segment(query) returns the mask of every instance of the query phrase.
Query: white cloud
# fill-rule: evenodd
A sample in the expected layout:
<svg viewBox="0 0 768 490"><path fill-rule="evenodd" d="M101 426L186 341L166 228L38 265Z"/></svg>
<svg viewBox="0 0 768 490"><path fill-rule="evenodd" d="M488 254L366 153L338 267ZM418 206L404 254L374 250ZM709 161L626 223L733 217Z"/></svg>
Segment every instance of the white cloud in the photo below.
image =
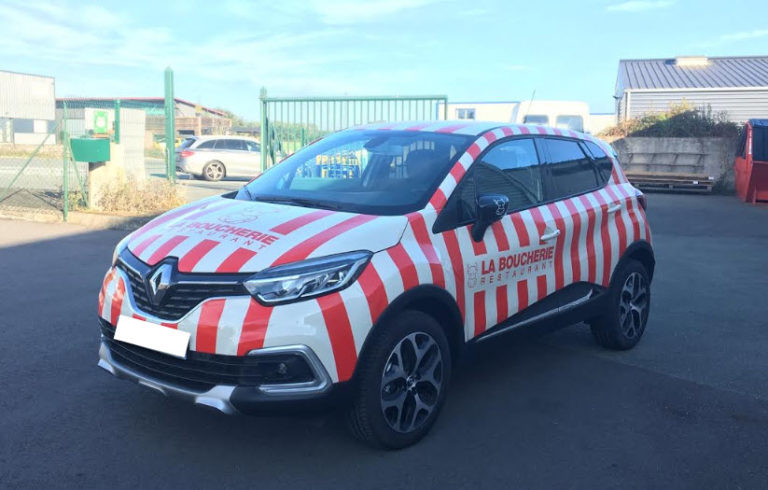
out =
<svg viewBox="0 0 768 490"><path fill-rule="evenodd" d="M695 44L696 47L705 48L711 48L729 44L734 42L768 37L768 29L758 29L750 31L731 33L718 36L717 38Z"/></svg>
<svg viewBox="0 0 768 490"><path fill-rule="evenodd" d="M404 62L401 71L366 65L367 56L352 39L360 41L390 40L389 34L362 29L356 23L374 22L382 16L411 15L410 9L445 0L394 0L360 3L347 0L330 5L319 1L309 6L298 0L284 0L268 19L255 17L253 6L237 0L222 2L222 16L248 18L225 29L199 32L166 26L162 20L144 18L135 14L130 7L109 9L93 3L84 4L75 12L52 1L3 0L0 16L3 33L0 37L0 57L4 68L57 76L56 89L59 96L162 96L162 70L170 64L176 71L177 96L198 101L206 105L223 106L252 115L257 109L259 87L266 86L272 95L389 93L404 80L423 81L424 87L434 83L428 69L417 63ZM405 58L419 52L415 49L394 51L390 56ZM418 42L420 47L435 41L427 39Z"/></svg>
<svg viewBox="0 0 768 490"><path fill-rule="evenodd" d="M623 12L637 12L667 8L675 4L677 0L631 0L606 6L606 11Z"/></svg>

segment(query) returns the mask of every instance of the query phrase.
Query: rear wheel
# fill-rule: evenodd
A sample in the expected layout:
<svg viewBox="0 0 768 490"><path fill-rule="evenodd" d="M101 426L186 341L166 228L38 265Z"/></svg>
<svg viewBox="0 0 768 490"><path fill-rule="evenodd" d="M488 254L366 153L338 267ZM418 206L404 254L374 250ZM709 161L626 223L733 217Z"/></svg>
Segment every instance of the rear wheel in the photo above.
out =
<svg viewBox="0 0 768 490"><path fill-rule="evenodd" d="M614 276L609 294L609 305L603 315L591 321L591 331L598 344L609 349L624 350L634 347L639 341L645 330L650 310L650 282L648 272L640 262L634 260L630 260L617 270Z"/></svg>
<svg viewBox="0 0 768 490"><path fill-rule="evenodd" d="M216 161L211 161L204 166L202 175L205 180L212 181L219 181L225 176L226 172L225 168L222 162Z"/></svg>
<svg viewBox="0 0 768 490"><path fill-rule="evenodd" d="M375 446L397 449L409 446L417 442L426 435L434 423L444 402L451 371L451 357L449 345L444 332L433 317L418 311L405 311L388 324L382 326L371 340L371 348L360 361L357 392L349 415L350 429L358 439Z"/></svg>

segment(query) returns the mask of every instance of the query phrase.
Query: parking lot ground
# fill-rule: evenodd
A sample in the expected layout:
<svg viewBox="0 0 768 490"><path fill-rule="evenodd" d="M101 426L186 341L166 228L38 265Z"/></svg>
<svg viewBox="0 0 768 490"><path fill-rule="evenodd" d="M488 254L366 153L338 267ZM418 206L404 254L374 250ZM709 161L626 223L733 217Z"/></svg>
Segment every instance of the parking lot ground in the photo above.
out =
<svg viewBox="0 0 768 490"><path fill-rule="evenodd" d="M189 174L177 172L176 178L179 185L182 186L185 196L187 202L193 202L210 196L223 194L229 192L240 189L250 179L238 179L226 178L217 182L211 182L194 178ZM146 175L151 178L160 179L166 179L164 162L158 159L148 158L145 162Z"/></svg>
<svg viewBox="0 0 768 490"><path fill-rule="evenodd" d="M0 221L0 330L6 346L0 360L0 488L334 488L700 488L768 489L768 229L768 208L748 206L731 197L650 194L649 211L658 263L653 285L653 307L646 336L632 352L606 352L594 346L586 326L578 325L538 338L505 337L476 349L457 371L445 409L433 432L418 445L398 452L378 452L359 445L348 436L338 414L297 417L227 417L163 397L134 384L114 379L96 367L97 351L96 303L98 290L114 245L123 232L86 230L72 226Z"/></svg>

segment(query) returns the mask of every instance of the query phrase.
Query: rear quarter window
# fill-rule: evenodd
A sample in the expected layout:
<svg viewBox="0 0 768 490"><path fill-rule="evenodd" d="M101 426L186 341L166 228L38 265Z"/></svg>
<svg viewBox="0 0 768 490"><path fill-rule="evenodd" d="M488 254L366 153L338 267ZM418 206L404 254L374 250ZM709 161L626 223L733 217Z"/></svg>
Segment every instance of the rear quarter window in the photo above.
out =
<svg viewBox="0 0 768 490"><path fill-rule="evenodd" d="M588 153L593 159L599 175L601 185L606 183L610 177L613 169L613 165L610 159L600 146L590 141L584 141L582 142Z"/></svg>
<svg viewBox="0 0 768 490"><path fill-rule="evenodd" d="M209 141L204 141L200 143L200 144L196 146L196 149L213 149L216 141L214 140L207 140Z"/></svg>

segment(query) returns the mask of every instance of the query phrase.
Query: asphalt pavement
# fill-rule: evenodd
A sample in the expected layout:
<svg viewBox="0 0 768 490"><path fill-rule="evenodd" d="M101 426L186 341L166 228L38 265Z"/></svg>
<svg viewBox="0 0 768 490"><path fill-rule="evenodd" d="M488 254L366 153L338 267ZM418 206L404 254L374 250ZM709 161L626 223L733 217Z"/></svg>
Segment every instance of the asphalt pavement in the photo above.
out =
<svg viewBox="0 0 768 490"><path fill-rule="evenodd" d="M114 246L124 232L93 231L73 226L0 221L0 331L6 347L0 361L0 488L495 488L679 488L768 489L768 208L748 206L729 196L690 196L650 194L648 200L658 264L653 286L653 305L648 329L641 343L630 352L607 352L593 345L587 326L577 325L537 339L502 338L481 347L465 360L454 378L446 407L431 434L417 446L396 452L375 451L353 441L338 413L300 417L228 417L163 397L137 385L115 379L96 367L98 342L96 307L98 290Z"/></svg>

